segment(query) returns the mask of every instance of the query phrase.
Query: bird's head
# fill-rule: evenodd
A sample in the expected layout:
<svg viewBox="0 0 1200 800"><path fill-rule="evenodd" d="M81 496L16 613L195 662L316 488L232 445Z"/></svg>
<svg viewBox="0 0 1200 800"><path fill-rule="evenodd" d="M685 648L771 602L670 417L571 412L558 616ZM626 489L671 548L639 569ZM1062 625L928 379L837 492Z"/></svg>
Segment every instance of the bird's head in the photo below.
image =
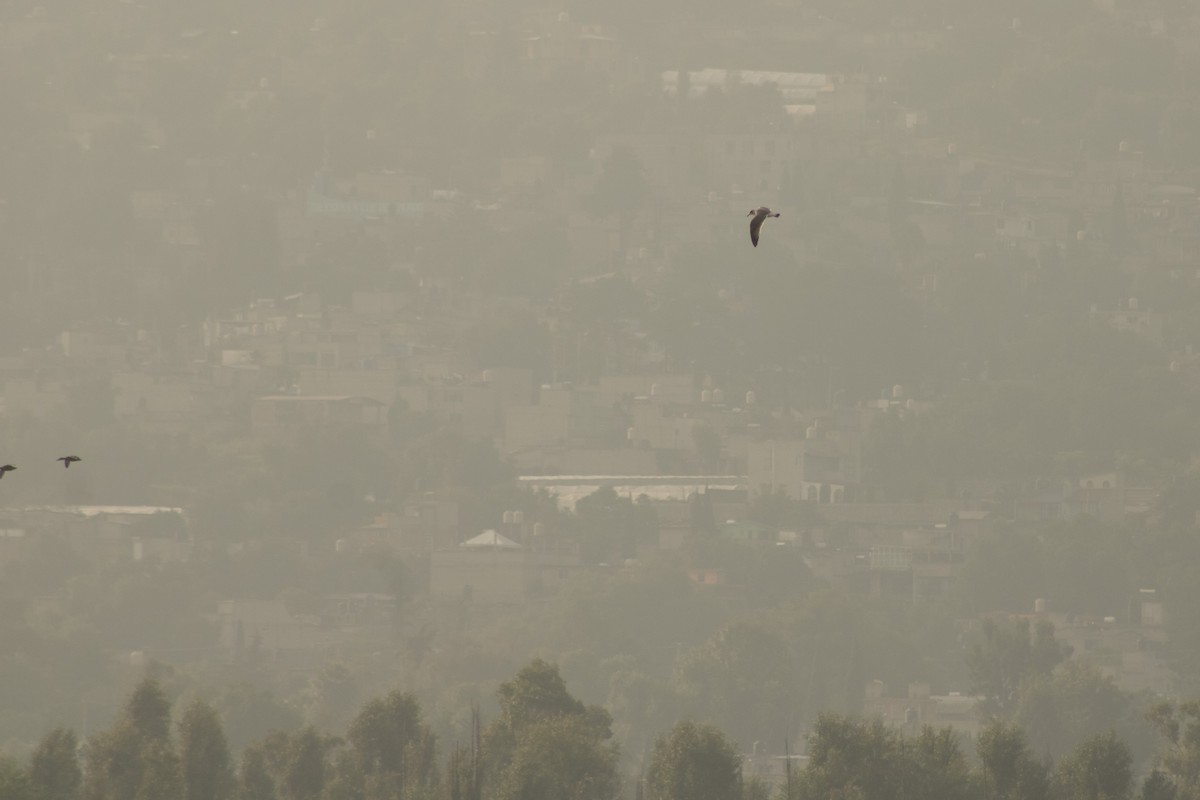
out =
<svg viewBox="0 0 1200 800"><path fill-rule="evenodd" d="M747 217L753 216L756 212L756 209L752 209L748 212Z"/></svg>

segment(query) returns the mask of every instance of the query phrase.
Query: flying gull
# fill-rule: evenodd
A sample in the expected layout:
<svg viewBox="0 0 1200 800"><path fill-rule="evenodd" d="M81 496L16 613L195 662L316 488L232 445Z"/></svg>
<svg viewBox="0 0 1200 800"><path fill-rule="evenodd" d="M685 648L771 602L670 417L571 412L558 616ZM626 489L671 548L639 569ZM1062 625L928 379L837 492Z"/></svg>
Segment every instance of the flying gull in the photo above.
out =
<svg viewBox="0 0 1200 800"><path fill-rule="evenodd" d="M10 464L6 464L0 467L0 478L3 478L4 474L8 472L13 471L18 468Z"/></svg>
<svg viewBox="0 0 1200 800"><path fill-rule="evenodd" d="M757 247L760 229L765 219L769 217L778 217L781 215L777 212L772 212L767 206L762 206L749 212L747 216L753 216L750 225L750 235L753 246Z"/></svg>
<svg viewBox="0 0 1200 800"><path fill-rule="evenodd" d="M81 461L80 457L72 455L67 455L69 456L60 457L55 460L60 461L64 463L64 468L70 468L71 463Z"/></svg>

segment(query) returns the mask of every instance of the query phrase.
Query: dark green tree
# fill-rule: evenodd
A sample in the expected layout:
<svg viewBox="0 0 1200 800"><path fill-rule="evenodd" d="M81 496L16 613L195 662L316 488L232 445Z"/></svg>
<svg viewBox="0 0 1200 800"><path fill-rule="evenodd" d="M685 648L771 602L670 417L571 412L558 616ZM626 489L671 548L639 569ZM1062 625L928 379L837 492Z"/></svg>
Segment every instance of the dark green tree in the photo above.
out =
<svg viewBox="0 0 1200 800"><path fill-rule="evenodd" d="M925 725L918 735L905 741L906 755L906 767L901 784L906 795L915 798L938 798L942 800L975 800L974 785L969 765L961 749L955 732L950 728L935 729Z"/></svg>
<svg viewBox="0 0 1200 800"><path fill-rule="evenodd" d="M494 790L507 800L530 797L543 798L581 796L597 800L610 797L616 790L616 748L611 742L611 716L598 706L586 706L569 693L557 667L536 658L511 680L502 684L497 691L501 714L486 730L483 742L486 770Z"/></svg>
<svg viewBox="0 0 1200 800"><path fill-rule="evenodd" d="M869 721L823 713L818 718L809 739L809 762L796 786L800 800L814 800L832 797L883 800L896 797L897 779L902 773L905 758L903 740L898 730L888 727L879 719Z"/></svg>
<svg viewBox="0 0 1200 800"><path fill-rule="evenodd" d="M988 724L981 732L976 741L976 749L980 760L983 783L983 797L987 800L1047 800L1050 790L1050 778L1047 765L1037 760L1033 755L1020 728L1008 722L997 720Z"/></svg>
<svg viewBox="0 0 1200 800"><path fill-rule="evenodd" d="M145 740L164 742L170 738L170 727L171 704L157 679L147 677L137 686L127 702L124 712L124 718L130 722L139 736Z"/></svg>
<svg viewBox="0 0 1200 800"><path fill-rule="evenodd" d="M1056 797L1066 800L1128 800L1132 797L1133 787L1132 755L1127 745L1118 739L1113 730L1088 738L1070 755L1059 762L1055 774Z"/></svg>
<svg viewBox="0 0 1200 800"><path fill-rule="evenodd" d="M29 773L14 759L4 756L0 756L0 797L4 800L37 800L37 795L31 782Z"/></svg>
<svg viewBox="0 0 1200 800"><path fill-rule="evenodd" d="M583 714L540 718L523 729L509 763L497 782L496 793L497 800L557 800L561 798L576 798L580 800L612 800L619 791L616 745Z"/></svg>
<svg viewBox="0 0 1200 800"><path fill-rule="evenodd" d="M188 707L179 723L179 742L186 800L227 800L234 788L234 778L231 758L227 741L220 719L215 709L205 701L197 700Z"/></svg>
<svg viewBox="0 0 1200 800"><path fill-rule="evenodd" d="M680 695L689 701L689 706L741 741L752 741L766 732L786 732L794 728L798 697L795 660L788 646L771 631L749 623L739 622L726 625L701 645L684 655L676 669L675 682Z"/></svg>
<svg viewBox="0 0 1200 800"><path fill-rule="evenodd" d="M1018 619L1006 624L985 617L982 623L981 635L966 654L966 664L972 680L972 691L985 696L980 709L987 716L1012 714L1017 706L1023 681L1033 677L1048 674L1069 655L1071 649L1055 640L1053 624L1040 620L1031 634L1029 620Z"/></svg>
<svg viewBox="0 0 1200 800"><path fill-rule="evenodd" d="M436 782L435 737L422 720L420 706L412 694L394 690L386 698L373 700L364 706L351 724L347 736L353 751L356 766L365 779L368 799L411 795L416 790L430 787Z"/></svg>
<svg viewBox="0 0 1200 800"><path fill-rule="evenodd" d="M32 753L30 763L30 778L35 797L39 800L78 800L83 774L78 759L78 742L74 731L58 726L40 740Z"/></svg>
<svg viewBox="0 0 1200 800"><path fill-rule="evenodd" d="M683 721L676 724L670 732L661 736L655 741L646 778L647 800L737 800L741 795L741 760L732 742L714 725Z"/></svg>
<svg viewBox="0 0 1200 800"><path fill-rule="evenodd" d="M325 786L327 775L327 755L330 745L313 727L309 726L289 737L285 758L282 785L284 797L288 800L315 800L321 796Z"/></svg>
<svg viewBox="0 0 1200 800"><path fill-rule="evenodd" d="M113 726L90 739L86 748L83 793L84 800L128 800L152 793L169 791L173 786L182 792L179 760L170 742L170 703L157 680L147 677L134 689Z"/></svg>
<svg viewBox="0 0 1200 800"><path fill-rule="evenodd" d="M1143 779L1140 792L1140 800L1175 800L1177 795L1175 787L1170 778L1160 770L1155 769Z"/></svg>
<svg viewBox="0 0 1200 800"><path fill-rule="evenodd" d="M1190 799L1200 797L1200 702L1190 701L1176 705L1164 702L1155 705L1148 713L1148 718L1155 729L1165 741L1157 757L1159 769L1171 782L1177 797Z"/></svg>
<svg viewBox="0 0 1200 800"><path fill-rule="evenodd" d="M275 782L270 772L266 756L260 746L251 746L244 749L240 768L237 775L237 785L235 795L238 800L276 800Z"/></svg>
<svg viewBox="0 0 1200 800"><path fill-rule="evenodd" d="M168 741L153 740L144 748L142 755L143 769L140 783L133 800L166 800L183 797L185 791L180 758Z"/></svg>

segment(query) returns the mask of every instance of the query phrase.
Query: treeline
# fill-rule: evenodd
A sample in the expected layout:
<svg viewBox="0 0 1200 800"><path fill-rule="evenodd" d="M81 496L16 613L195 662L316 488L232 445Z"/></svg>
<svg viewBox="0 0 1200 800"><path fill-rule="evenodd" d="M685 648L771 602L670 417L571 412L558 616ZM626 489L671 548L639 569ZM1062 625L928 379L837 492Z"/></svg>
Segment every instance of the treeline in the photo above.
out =
<svg viewBox="0 0 1200 800"><path fill-rule="evenodd" d="M609 800L630 795L651 800L769 800L773 789L758 774L745 774L737 748L719 727L682 720L656 739L637 776L622 780L610 714L601 707L586 705L571 695L556 667L537 658L498 689L499 716L483 728L477 708L444 760L415 696L398 690L364 705L341 737L308 726L292 731L275 730L234 758L216 710L204 700L192 700L173 723L172 702L156 679L147 677L135 688L113 726L81 742L73 731L59 727L43 737L27 760L0 759L0 800L483 800ZM1152 770L1138 777L1130 748L1112 731L1096 732L1059 760L1037 756L1020 727L996 718L982 727L971 750L951 728L902 731L881 721L821 714L810 733L804 767L792 769L790 758L774 792L776 800L1128 800L1170 800L1200 797L1200 703L1175 706L1163 703L1147 715L1165 741Z"/></svg>

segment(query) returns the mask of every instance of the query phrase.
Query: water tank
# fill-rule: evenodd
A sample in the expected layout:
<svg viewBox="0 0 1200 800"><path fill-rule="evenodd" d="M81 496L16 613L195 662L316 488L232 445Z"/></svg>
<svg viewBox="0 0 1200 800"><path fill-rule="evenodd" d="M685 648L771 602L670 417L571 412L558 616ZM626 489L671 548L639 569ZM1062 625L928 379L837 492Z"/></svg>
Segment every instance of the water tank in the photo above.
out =
<svg viewBox="0 0 1200 800"><path fill-rule="evenodd" d="M512 520L514 524L518 525L522 525L524 521L524 515L523 511L519 510L512 511Z"/></svg>
<svg viewBox="0 0 1200 800"><path fill-rule="evenodd" d="M716 404L723 404L723 391L719 388L714 388L712 391L712 402Z"/></svg>
<svg viewBox="0 0 1200 800"><path fill-rule="evenodd" d="M805 437L807 439L813 439L817 438L818 433L818 429L815 425L811 425L806 428Z"/></svg>
<svg viewBox="0 0 1200 800"><path fill-rule="evenodd" d="M898 384L892 387L892 399L902 399L904 394L903 386Z"/></svg>
<svg viewBox="0 0 1200 800"><path fill-rule="evenodd" d="M951 143L947 145L947 156L953 156L957 154L957 147L955 143Z"/></svg>
<svg viewBox="0 0 1200 800"><path fill-rule="evenodd" d="M489 369L482 370L482 381L486 383L490 383L494 378L494 374L493 370Z"/></svg>
<svg viewBox="0 0 1200 800"><path fill-rule="evenodd" d="M1036 598L1034 604L1034 612L1037 614L1044 614L1046 610L1046 602L1044 598Z"/></svg>
<svg viewBox="0 0 1200 800"><path fill-rule="evenodd" d="M628 427L626 433L626 437L627 441L634 441L635 437L635 427Z"/></svg>
<svg viewBox="0 0 1200 800"><path fill-rule="evenodd" d="M1130 151L1130 143L1126 140L1122 140L1119 144L1118 149L1120 153L1126 153Z"/></svg>
<svg viewBox="0 0 1200 800"><path fill-rule="evenodd" d="M348 541L344 538L340 538L335 541L335 552L340 554L346 552L348 548Z"/></svg>
<svg viewBox="0 0 1200 800"><path fill-rule="evenodd" d="M1076 241L1081 242L1086 241L1087 235L1085 230L1079 229L1076 233Z"/></svg>
<svg viewBox="0 0 1200 800"><path fill-rule="evenodd" d="M503 511L502 519L504 525L509 525L513 524L514 520L514 512L510 510Z"/></svg>
<svg viewBox="0 0 1200 800"><path fill-rule="evenodd" d="M656 382L650 386L650 397L656 397L659 392L659 386Z"/></svg>
<svg viewBox="0 0 1200 800"><path fill-rule="evenodd" d="M756 393L752 390L747 391L745 398L745 404L748 406L754 405L756 402Z"/></svg>
<svg viewBox="0 0 1200 800"><path fill-rule="evenodd" d="M712 402L712 391L708 389L701 390L700 397L701 403L708 404Z"/></svg>
<svg viewBox="0 0 1200 800"><path fill-rule="evenodd" d="M535 522L532 527L532 534L534 538L539 538L544 537L545 533L545 528L544 523L540 522Z"/></svg>

